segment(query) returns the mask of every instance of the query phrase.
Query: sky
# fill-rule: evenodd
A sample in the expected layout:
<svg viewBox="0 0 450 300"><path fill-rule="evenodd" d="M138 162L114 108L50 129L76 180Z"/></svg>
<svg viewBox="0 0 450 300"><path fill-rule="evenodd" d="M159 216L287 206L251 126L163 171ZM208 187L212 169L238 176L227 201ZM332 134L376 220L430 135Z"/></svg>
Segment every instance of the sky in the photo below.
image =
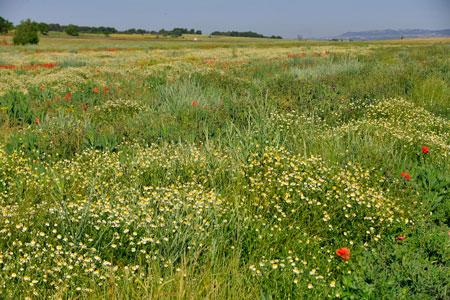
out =
<svg viewBox="0 0 450 300"><path fill-rule="evenodd" d="M381 29L450 29L450 0L312 0L308 1L296 0L146 0L0 0L0 15L16 24L27 17L39 22L96 26L110 26L121 30L131 28L141 28L149 30L170 29L177 27L201 29L204 33L233 30L240 31L250 30L269 35L280 35L284 37L330 37L349 31L357 31Z"/></svg>

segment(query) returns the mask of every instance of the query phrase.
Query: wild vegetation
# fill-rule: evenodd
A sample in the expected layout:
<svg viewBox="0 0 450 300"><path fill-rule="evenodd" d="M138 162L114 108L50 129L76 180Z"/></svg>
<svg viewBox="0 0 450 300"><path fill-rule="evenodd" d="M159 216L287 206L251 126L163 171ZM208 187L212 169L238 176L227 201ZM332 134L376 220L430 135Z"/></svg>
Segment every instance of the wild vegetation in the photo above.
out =
<svg viewBox="0 0 450 300"><path fill-rule="evenodd" d="M255 32L249 31L244 32L232 31L223 32L219 31L215 31L211 33L212 36L216 35L219 36L223 36L242 37L246 37L261 38L265 38L282 39L282 37L273 35L269 37L267 37L261 34Z"/></svg>
<svg viewBox="0 0 450 300"><path fill-rule="evenodd" d="M25 20L20 23L26 23L34 26L26 28L28 32L35 32L39 31L41 34L46 35L50 32L64 32L72 36L78 36L79 33L102 34L107 35L115 33L130 34L145 34L149 33L155 35L178 37L182 36L184 34L196 34L201 35L203 31L194 29L180 28L173 28L172 30L160 29L159 31L153 30L138 29L132 28L120 31L113 27L98 26L100 27L92 26L83 26L71 24L67 25L63 25L56 23L52 23L38 22L29 20ZM0 16L0 34L5 34L14 29L13 23ZM21 24L15 27L19 30ZM250 31L250 34L259 35ZM265 37L261 35L257 37Z"/></svg>
<svg viewBox="0 0 450 300"><path fill-rule="evenodd" d="M23 21L16 27L14 36L13 41L15 45L37 44L38 44L39 40L38 32L38 28L37 24L28 19L28 20Z"/></svg>
<svg viewBox="0 0 450 300"><path fill-rule="evenodd" d="M11 46L11 36L0 36L0 91L0 299L45 298L122 298L304 299L342 298L347 299L449 299L450 216L450 80L449 39L437 39L343 43L218 37L212 38L183 36L176 39L137 38L115 34L108 37L87 35L71 38L50 32L37 46Z"/></svg>

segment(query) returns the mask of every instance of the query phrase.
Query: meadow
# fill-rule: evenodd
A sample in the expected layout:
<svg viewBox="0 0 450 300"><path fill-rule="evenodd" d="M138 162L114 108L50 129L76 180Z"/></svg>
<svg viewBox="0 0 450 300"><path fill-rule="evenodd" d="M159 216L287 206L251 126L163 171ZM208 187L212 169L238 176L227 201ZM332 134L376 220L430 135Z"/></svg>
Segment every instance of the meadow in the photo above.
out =
<svg viewBox="0 0 450 300"><path fill-rule="evenodd" d="M0 299L151 299L448 299L450 295L450 39L427 39L363 42L304 41L194 36L163 38L147 35L112 35L108 37L83 34L78 38L51 33L36 46L11 46L11 36L0 36Z"/></svg>

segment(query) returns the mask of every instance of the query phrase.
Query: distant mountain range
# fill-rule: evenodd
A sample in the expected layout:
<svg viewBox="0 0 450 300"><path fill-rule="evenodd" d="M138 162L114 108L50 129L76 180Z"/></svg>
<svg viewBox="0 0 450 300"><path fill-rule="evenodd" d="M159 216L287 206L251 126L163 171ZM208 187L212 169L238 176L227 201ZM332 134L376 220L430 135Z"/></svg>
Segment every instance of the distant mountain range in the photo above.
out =
<svg viewBox="0 0 450 300"><path fill-rule="evenodd" d="M337 39L366 40L374 40L395 39L399 39L402 37L406 38L421 37L450 37L450 29L436 30L414 29L397 30L389 29L384 30L375 30L367 31L351 32L347 32L338 36L333 37Z"/></svg>

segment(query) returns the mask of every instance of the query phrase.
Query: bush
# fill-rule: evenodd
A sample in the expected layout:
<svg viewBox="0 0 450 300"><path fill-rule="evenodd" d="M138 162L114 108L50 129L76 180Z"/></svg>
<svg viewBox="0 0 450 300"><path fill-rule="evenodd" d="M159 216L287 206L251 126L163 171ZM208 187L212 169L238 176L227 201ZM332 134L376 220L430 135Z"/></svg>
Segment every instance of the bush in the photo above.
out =
<svg viewBox="0 0 450 300"><path fill-rule="evenodd" d="M48 35L49 29L49 25L45 23L39 23L38 26L39 31L44 35Z"/></svg>
<svg viewBox="0 0 450 300"><path fill-rule="evenodd" d="M13 28L13 24L7 20L3 18L0 15L0 33L6 33Z"/></svg>
<svg viewBox="0 0 450 300"><path fill-rule="evenodd" d="M38 44L39 40L38 33L38 29L37 24L28 19L24 21L23 21L17 26L14 38L13 39L14 44L17 45L34 44Z"/></svg>
<svg viewBox="0 0 450 300"><path fill-rule="evenodd" d="M76 25L71 24L66 27L65 32L69 35L74 36L78 36L79 34L78 29Z"/></svg>

